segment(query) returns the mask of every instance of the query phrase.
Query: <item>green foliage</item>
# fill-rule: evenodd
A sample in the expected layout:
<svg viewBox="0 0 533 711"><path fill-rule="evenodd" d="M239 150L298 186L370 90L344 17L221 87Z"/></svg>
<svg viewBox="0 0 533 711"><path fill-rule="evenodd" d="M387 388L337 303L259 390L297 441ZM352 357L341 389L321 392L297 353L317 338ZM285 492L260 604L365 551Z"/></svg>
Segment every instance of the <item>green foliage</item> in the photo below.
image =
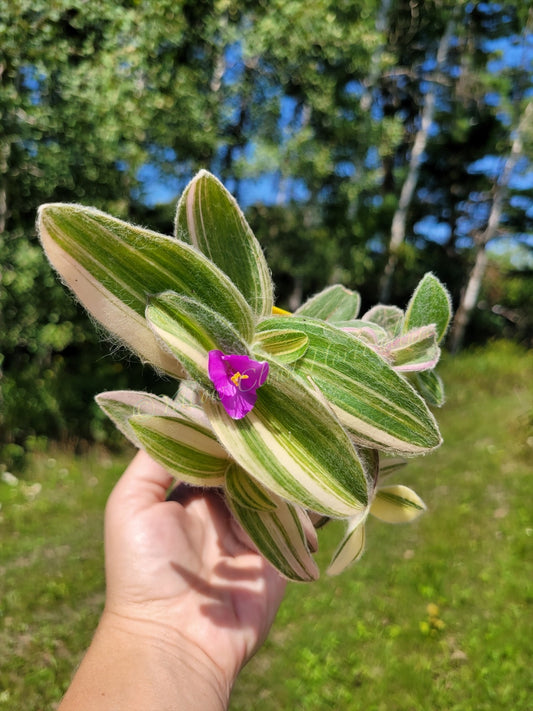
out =
<svg viewBox="0 0 533 711"><path fill-rule="evenodd" d="M444 361L443 372L448 388L448 404L439 416L446 443L431 459L431 482L428 478L429 459L410 462L408 484L423 490L430 512L409 527L392 528L370 521L368 554L349 574L309 586L290 585L268 642L240 675L230 706L232 711L249 710L251 698L265 711L302 708L318 711L334 708L365 708L389 711L394 697L394 708L445 711L492 711L501 702L514 711L529 711L532 692L530 668L533 644L528 623L533 598L530 501L533 494L531 474L531 354L508 343L496 343L482 350L468 351ZM0 645L4 655L0 671L0 709L52 708L61 696L92 637L104 600L103 549L103 507L109 492L126 465L127 455L112 458L95 448L80 455L50 449L33 455L16 486L0 481L0 563L2 578ZM322 563L334 548L336 533L327 527L320 532Z"/></svg>

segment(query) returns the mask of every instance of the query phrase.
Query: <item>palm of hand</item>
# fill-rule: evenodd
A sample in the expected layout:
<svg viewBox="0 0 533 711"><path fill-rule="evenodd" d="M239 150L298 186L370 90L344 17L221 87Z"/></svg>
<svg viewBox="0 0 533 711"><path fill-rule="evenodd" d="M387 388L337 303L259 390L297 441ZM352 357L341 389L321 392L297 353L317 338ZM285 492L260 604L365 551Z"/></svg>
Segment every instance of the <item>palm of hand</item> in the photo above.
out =
<svg viewBox="0 0 533 711"><path fill-rule="evenodd" d="M107 608L123 616L162 624L183 639L196 645L220 666L229 665L228 673L236 674L266 636L281 600L285 584L274 569L246 544L244 535L229 513L219 492L184 489L176 500L164 500L172 478L144 453L139 453L111 495L106 514L106 534Z"/></svg>

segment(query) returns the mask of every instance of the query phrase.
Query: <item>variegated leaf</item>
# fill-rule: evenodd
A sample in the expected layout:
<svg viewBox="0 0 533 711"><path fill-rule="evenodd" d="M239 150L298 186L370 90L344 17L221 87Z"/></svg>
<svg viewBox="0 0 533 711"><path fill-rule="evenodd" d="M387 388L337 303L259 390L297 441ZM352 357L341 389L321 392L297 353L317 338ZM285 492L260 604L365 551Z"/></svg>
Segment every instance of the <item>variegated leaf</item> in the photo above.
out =
<svg viewBox="0 0 533 711"><path fill-rule="evenodd" d="M228 466L227 454L210 431L191 421L177 417L167 417L144 415L134 415L128 421L142 447L151 457L181 481L200 486L221 486L224 481L225 472Z"/></svg>
<svg viewBox="0 0 533 711"><path fill-rule="evenodd" d="M365 541L365 523L366 517L360 519L356 518L349 520L346 532L339 546L333 556L330 564L327 570L327 574L331 576L338 575L361 557L364 551Z"/></svg>
<svg viewBox="0 0 533 711"><path fill-rule="evenodd" d="M225 483L226 490L232 500L242 507L258 511L272 511L277 508L277 504L273 499L273 495L266 491L266 489L258 484L243 468L232 462L227 469Z"/></svg>
<svg viewBox="0 0 533 711"><path fill-rule="evenodd" d="M253 315L244 298L226 275L193 247L175 239L131 225L92 208L57 203L40 206L37 229L49 260L84 306L101 324L123 343L157 368L177 377L184 377L183 369L168 352L161 348L147 324L144 315L148 295L169 290L194 297L229 321L245 340L250 339L253 332Z"/></svg>
<svg viewBox="0 0 533 711"><path fill-rule="evenodd" d="M360 305L360 295L356 292L350 290L340 285L333 285L313 296L298 308L295 313L297 315L315 318L333 322L355 319L359 311Z"/></svg>
<svg viewBox="0 0 533 711"><path fill-rule="evenodd" d="M346 433L328 408L291 372L275 361L271 361L268 380L258 391L258 397L254 409L242 420L231 420L218 400L206 400L205 408L213 429L219 440L235 461L268 490L304 507L335 517L351 515L360 512L368 503L368 486L365 470L353 445Z"/></svg>
<svg viewBox="0 0 533 711"><path fill-rule="evenodd" d="M182 416L172 400L166 397L160 397L146 392L128 391L111 391L97 394L95 401L116 426L136 447L141 448L141 444L129 422L130 417L137 414L167 416Z"/></svg>
<svg viewBox="0 0 533 711"><path fill-rule="evenodd" d="M400 485L393 485L378 489L370 508L370 513L382 521L389 523L401 523L413 521L426 510L425 504L416 493L406 486Z"/></svg>
<svg viewBox="0 0 533 711"><path fill-rule="evenodd" d="M430 324L435 324L437 333L437 341L441 341L445 334L450 321L452 312L450 295L440 281L432 273L427 273L419 283L409 302L406 310L403 331L406 332L416 328Z"/></svg>
<svg viewBox="0 0 533 711"><path fill-rule="evenodd" d="M307 349L308 343L308 338L304 332L293 330L272 330L261 332L257 334L254 350L256 353L274 357L279 361L287 364L295 361L302 357Z"/></svg>
<svg viewBox="0 0 533 711"><path fill-rule="evenodd" d="M304 356L294 364L294 370L303 376L311 378L323 395L331 405L341 422L361 445L404 454L419 454L437 447L442 441L434 418L424 401L406 381L382 358L368 345L333 326L323 322L295 317L289 320L277 317L273 317L260 323L258 330L289 327L306 332L309 339L309 346Z"/></svg>
<svg viewBox="0 0 533 711"><path fill-rule="evenodd" d="M228 490L227 495L228 505L236 519L250 538L260 553L286 578L298 582L311 582L319 578L319 570L309 550L305 532L301 523L297 507L270 493L265 493L276 507L272 510L253 510L241 504L239 500L234 499Z"/></svg>
<svg viewBox="0 0 533 711"><path fill-rule="evenodd" d="M226 353L247 354L247 348L234 328L219 314L196 300L171 292L166 292L150 298L146 311L146 319L156 335L175 356L189 375L207 389L212 391L212 384L207 372L207 357L210 350L217 349Z"/></svg>
<svg viewBox="0 0 533 711"><path fill-rule="evenodd" d="M177 237L191 244L203 253L225 273L239 289L257 316L270 315L273 302L273 287L269 269L260 246L236 201L221 183L211 174L202 169L191 181L180 198L177 208L175 231Z"/></svg>
<svg viewBox="0 0 533 711"><path fill-rule="evenodd" d="M363 321L371 322L379 326L384 329L390 338L394 338L402 332L403 321L404 317L403 311L399 308L394 306L378 304L365 313L362 317Z"/></svg>
<svg viewBox="0 0 533 711"><path fill-rule="evenodd" d="M422 371L424 372L415 373L413 379L414 385L420 392L424 398L431 406L440 407L444 404L445 400L444 386L441 378L433 371Z"/></svg>
<svg viewBox="0 0 533 711"><path fill-rule="evenodd" d="M429 370L435 367L440 357L440 349L437 343L435 325L431 324L411 330L395 338L387 344L387 354L396 372L415 372Z"/></svg>

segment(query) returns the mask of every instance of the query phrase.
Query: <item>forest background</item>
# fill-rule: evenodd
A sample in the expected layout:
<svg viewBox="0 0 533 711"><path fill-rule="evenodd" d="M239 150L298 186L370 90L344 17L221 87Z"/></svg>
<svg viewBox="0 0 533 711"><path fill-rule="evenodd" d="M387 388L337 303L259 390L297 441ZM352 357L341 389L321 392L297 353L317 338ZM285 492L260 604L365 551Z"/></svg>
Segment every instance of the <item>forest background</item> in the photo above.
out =
<svg viewBox="0 0 533 711"><path fill-rule="evenodd" d="M428 0L239 0L18 0L0 0L0 462L15 469L27 452L45 447L49 439L67 440L81 449L92 442L114 443L114 436L92 400L95 393L108 389L149 387L152 391L171 392L175 385L161 380L103 338L57 280L39 247L34 226L37 207L43 202L64 201L90 205L170 235L177 197L196 170L207 167L234 193L265 250L277 285L277 304L291 310L312 293L335 281L360 291L366 308L381 300L403 306L423 273L433 271L450 289L457 314L447 341L452 352L500 336L531 346L533 334L533 13L528 3L456 2L452 4Z"/></svg>

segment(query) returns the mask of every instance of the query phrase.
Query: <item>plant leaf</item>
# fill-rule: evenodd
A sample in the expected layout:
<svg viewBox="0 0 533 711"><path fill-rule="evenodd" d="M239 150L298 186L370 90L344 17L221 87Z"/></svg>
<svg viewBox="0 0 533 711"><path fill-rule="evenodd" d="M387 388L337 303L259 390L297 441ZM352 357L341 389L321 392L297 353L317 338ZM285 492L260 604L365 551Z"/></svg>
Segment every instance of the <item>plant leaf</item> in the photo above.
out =
<svg viewBox="0 0 533 711"><path fill-rule="evenodd" d="M403 331L406 332L416 328L434 323L437 331L437 341L441 341L445 334L450 321L452 312L450 295L440 281L432 273L427 273L422 279L416 288L410 300L406 310Z"/></svg>
<svg viewBox="0 0 533 711"><path fill-rule="evenodd" d="M204 406L214 431L221 443L235 461L268 490L304 507L331 516L347 516L358 512L366 507L368 500L368 485L363 465L350 439L330 410L309 389L305 384L279 363L271 360L268 381L258 391L258 397L254 409L242 420L234 420L229 417L220 403L215 400L207 400Z"/></svg>
<svg viewBox="0 0 533 711"><path fill-rule="evenodd" d="M273 299L273 287L269 269L260 246L236 201L221 183L209 172L202 170L193 179L186 188L178 203L175 224L175 233L178 238L191 244L203 253L225 273L238 288L257 316L269 315L272 309Z"/></svg>
<svg viewBox="0 0 533 711"><path fill-rule="evenodd" d="M373 307L362 316L362 320L373 323L384 329L391 339L402 333L402 328L404 316L403 312L399 307L379 304Z"/></svg>
<svg viewBox="0 0 533 711"><path fill-rule="evenodd" d="M429 404L436 407L440 407L444 404L445 400L444 386L440 377L433 371L425 371L414 374L414 384Z"/></svg>
<svg viewBox="0 0 533 711"><path fill-rule="evenodd" d="M248 508L257 511L273 511L277 509L277 504L273 499L273 495L267 492L265 488L261 486L241 467L232 462L227 469L225 483L226 490L231 499L241 507Z"/></svg>
<svg viewBox="0 0 533 711"><path fill-rule="evenodd" d="M180 480L194 485L205 486L219 486L223 484L228 462L227 454L210 431L191 421L177 417L166 417L146 415L134 415L128 420L143 449L169 472Z"/></svg>
<svg viewBox="0 0 533 711"><path fill-rule="evenodd" d="M378 489L370 508L370 513L382 521L389 523L401 523L413 521L426 510L425 504L416 493L406 486L400 485L394 485Z"/></svg>
<svg viewBox="0 0 533 711"><path fill-rule="evenodd" d="M340 574L349 566L360 558L364 552L365 542L365 518L361 519L356 519L350 520L345 534L339 546L333 555L331 562L327 570L327 575L334 576Z"/></svg>
<svg viewBox="0 0 533 711"><path fill-rule="evenodd" d="M281 329L288 326L305 332L309 339L309 346L304 356L294 364L294 370L305 378L310 377L331 405L341 422L361 445L371 447L377 446L388 451L409 454L419 454L437 447L442 441L434 418L424 401L406 381L382 358L367 344L335 327L323 322L295 317L289 320L278 317L273 317L258 324L259 330L277 328Z"/></svg>
<svg viewBox="0 0 533 711"><path fill-rule="evenodd" d="M130 417L137 414L167 416L183 416L170 398L157 396L149 393L136 391L109 391L96 395L95 400L100 407L116 426L136 447L141 448L141 444L129 422Z"/></svg>
<svg viewBox="0 0 533 711"><path fill-rule="evenodd" d="M295 315L310 317L333 322L350 320L356 318L360 307L360 295L356 292L352 291L341 285L337 284L329 287L311 297L295 311Z"/></svg>
<svg viewBox="0 0 533 711"><path fill-rule="evenodd" d="M258 355L263 354L267 356L272 356L279 361L287 364L295 361L302 357L307 349L308 345L308 338L306 334L300 331L294 330L271 330L258 333L254 350Z"/></svg>
<svg viewBox="0 0 533 711"><path fill-rule="evenodd" d="M250 339L253 332L253 319L251 311L244 298L227 277L203 255L191 246L172 238L131 225L92 208L57 203L40 206L38 228L43 247L50 261L87 310L107 329L142 358L161 370L177 377L183 377L183 370L170 354L160 347L145 320L144 315L148 295L169 290L194 297L229 321L245 340Z"/></svg>
<svg viewBox="0 0 533 711"><path fill-rule="evenodd" d="M237 332L228 321L216 312L194 299L171 292L165 292L149 299L149 303L146 309L146 318L157 337L168 347L191 377L205 388L212 392L212 383L207 372L207 360L208 352L215 349L234 354L247 354L247 348Z"/></svg>
<svg viewBox="0 0 533 711"><path fill-rule="evenodd" d="M281 498L269 492L264 494L270 499L275 508L269 511L259 510L252 510L248 506L244 506L227 491L227 503L234 516L260 552L284 577L297 582L311 582L319 578L319 570L309 551L305 532L301 523L297 507L285 501Z"/></svg>
<svg viewBox="0 0 533 711"><path fill-rule="evenodd" d="M386 354L396 372L412 372L433 369L436 365L440 357L440 349L437 343L435 325L431 324L411 330L395 338L387 344Z"/></svg>

